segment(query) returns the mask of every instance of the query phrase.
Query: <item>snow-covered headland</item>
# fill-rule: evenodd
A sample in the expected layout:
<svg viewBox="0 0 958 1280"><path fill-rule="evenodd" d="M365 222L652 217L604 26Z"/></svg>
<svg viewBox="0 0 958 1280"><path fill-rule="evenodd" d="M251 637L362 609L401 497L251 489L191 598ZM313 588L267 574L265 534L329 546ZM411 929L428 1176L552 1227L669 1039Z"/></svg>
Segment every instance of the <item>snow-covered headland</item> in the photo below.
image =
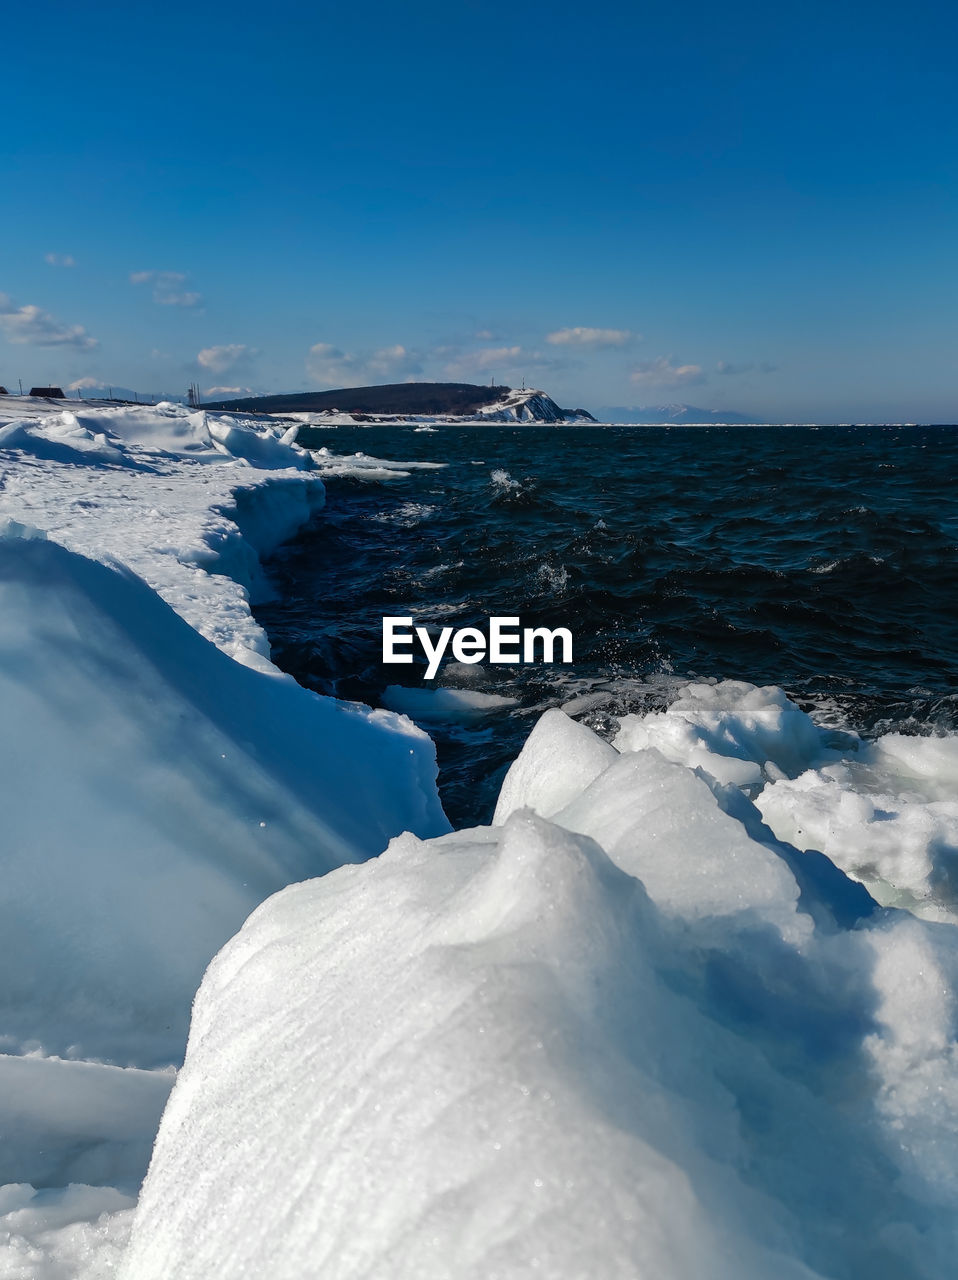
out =
<svg viewBox="0 0 958 1280"><path fill-rule="evenodd" d="M364 424L371 425L421 424L426 425L463 425L488 423L571 424L596 421L586 409L563 409L544 390L529 388L490 387L463 383L418 383L413 382L313 392L281 394L220 401L204 406L215 410L284 416L320 426Z"/></svg>
<svg viewBox="0 0 958 1280"><path fill-rule="evenodd" d="M330 409L315 411L295 411L274 416L286 421L295 420L314 427L331 427L345 425L418 425L423 428L432 427L500 424L551 425L555 426L594 423L595 419L587 411L562 409L544 391L522 390L505 392L501 398L466 415L389 413L360 413Z"/></svg>
<svg viewBox="0 0 958 1280"><path fill-rule="evenodd" d="M690 685L666 711L624 718L612 744L557 709L543 715L505 778L493 826L449 833L437 799L432 742L405 717L315 697L275 670L248 601L267 587L257 560L323 507L323 474L400 475L403 464L307 452L263 422L175 408L29 411L4 423L0 404L0 861L0 1163L0 1276L137 1280L357 1278L667 1280L945 1280L958 1247L958 802L958 739L887 736L871 746L820 727L776 690L735 683Z"/></svg>

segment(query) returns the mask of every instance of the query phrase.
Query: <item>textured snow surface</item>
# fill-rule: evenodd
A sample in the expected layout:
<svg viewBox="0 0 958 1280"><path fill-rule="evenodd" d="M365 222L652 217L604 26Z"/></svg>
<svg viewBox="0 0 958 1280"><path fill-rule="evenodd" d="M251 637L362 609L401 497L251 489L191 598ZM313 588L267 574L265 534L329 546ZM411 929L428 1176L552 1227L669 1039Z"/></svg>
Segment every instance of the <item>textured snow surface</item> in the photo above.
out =
<svg viewBox="0 0 958 1280"><path fill-rule="evenodd" d="M126 1280L271 1274L286 1277L555 1278L937 1278L953 1275L958 1203L958 1080L954 1034L958 1004L958 945L953 927L882 909L826 858L778 843L745 793L648 745L619 753L557 711L542 718L505 780L496 825L425 841L404 834L379 858L287 889L261 906L210 966L196 1002L187 1058L166 1110L121 1276ZM692 753L799 769L802 751L834 750L776 692L738 684L688 692L675 713Z"/></svg>
<svg viewBox="0 0 958 1280"><path fill-rule="evenodd" d="M324 502L324 489L306 452L255 422L187 410L177 405L87 410L56 410L34 418L21 417L5 424L0 401L0 517L39 527L64 546L100 561L114 558L135 571L199 632L241 661L270 671L268 641L249 611L249 597L268 592L258 559L294 534Z"/></svg>
<svg viewBox="0 0 958 1280"><path fill-rule="evenodd" d="M0 422L0 789L0 1185L0 1272L2 1276L112 1275L124 1231L99 1215L127 1211L149 1161L153 1138L184 1050L193 998L207 963L256 905L285 884L381 853L391 836L408 829L432 835L449 829L436 794L434 745L405 717L315 696L271 666L266 640L249 611L250 593L267 588L257 557L289 536L321 506L325 493L308 454L269 427L169 406L68 410L52 405L46 414Z"/></svg>
<svg viewBox="0 0 958 1280"><path fill-rule="evenodd" d="M928 919L958 923L958 736L910 737L893 733L865 743L851 733L822 730L776 687L758 688L739 681L688 685L665 712L623 717L615 744L620 750L639 751L651 745L671 760L701 771L715 782L741 785L754 799L760 814L776 835L802 850L818 850L862 883L882 905L907 908Z"/></svg>
<svg viewBox="0 0 958 1280"><path fill-rule="evenodd" d="M129 1235L134 1199L112 1188L73 1184L61 1189L37 1190L27 1185L0 1186L0 1275L5 1280L113 1280Z"/></svg>

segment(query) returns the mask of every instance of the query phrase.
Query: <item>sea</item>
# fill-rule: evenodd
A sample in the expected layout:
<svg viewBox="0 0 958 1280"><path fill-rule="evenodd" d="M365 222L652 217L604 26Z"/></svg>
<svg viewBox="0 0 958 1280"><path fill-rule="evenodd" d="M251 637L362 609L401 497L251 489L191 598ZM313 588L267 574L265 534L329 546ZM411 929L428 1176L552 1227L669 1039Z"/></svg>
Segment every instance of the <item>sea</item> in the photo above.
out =
<svg viewBox="0 0 958 1280"><path fill-rule="evenodd" d="M541 712L556 705L608 737L623 714L664 709L688 681L732 679L780 687L823 726L871 737L885 733L940 734L958 729L958 426L545 426L527 425L355 426L305 431L301 442L337 453L445 464L382 483L332 477L327 482L327 506L314 523L267 562L276 597L254 610L271 641L275 662L312 690L379 706L391 685L424 687L425 657L408 666L382 663L382 617L407 616L428 627L486 627L490 616L520 616L522 626L567 627L573 635L572 664L447 667L426 687L449 686L508 696L515 703L483 714L426 724L437 744L442 802L456 828L489 821L503 776Z"/></svg>

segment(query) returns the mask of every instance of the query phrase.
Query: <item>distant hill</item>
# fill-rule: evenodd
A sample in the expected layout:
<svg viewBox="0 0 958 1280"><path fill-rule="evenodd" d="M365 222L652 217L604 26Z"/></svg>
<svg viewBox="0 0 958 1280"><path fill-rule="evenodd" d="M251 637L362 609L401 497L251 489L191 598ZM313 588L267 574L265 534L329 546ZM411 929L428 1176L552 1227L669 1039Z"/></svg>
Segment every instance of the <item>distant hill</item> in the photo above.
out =
<svg viewBox="0 0 958 1280"><path fill-rule="evenodd" d="M641 424L755 424L765 420L730 410L712 410L681 403L637 407L607 406L599 411L600 421Z"/></svg>
<svg viewBox="0 0 958 1280"><path fill-rule="evenodd" d="M438 421L462 418L482 419L491 422L533 422L558 424L595 421L586 410L561 409L545 392L534 389L515 390L504 386L492 387L461 383L403 383L207 402L202 408L270 414L321 415L345 415L355 420L434 419Z"/></svg>
<svg viewBox="0 0 958 1280"><path fill-rule="evenodd" d="M482 386L460 383L401 383L323 391L285 394L209 402L203 408L210 408L268 413L318 412L334 410L347 413L471 416L481 408L499 402L511 388Z"/></svg>

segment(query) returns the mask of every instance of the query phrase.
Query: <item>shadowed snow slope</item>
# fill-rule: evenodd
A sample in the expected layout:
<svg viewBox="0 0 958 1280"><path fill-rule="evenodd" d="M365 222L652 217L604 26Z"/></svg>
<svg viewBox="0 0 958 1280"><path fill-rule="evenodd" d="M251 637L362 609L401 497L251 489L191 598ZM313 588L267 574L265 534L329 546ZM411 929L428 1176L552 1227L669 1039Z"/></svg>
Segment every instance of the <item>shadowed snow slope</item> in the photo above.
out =
<svg viewBox="0 0 958 1280"><path fill-rule="evenodd" d="M426 736L398 717L310 694L288 679L249 670L215 649L133 575L83 559L46 540L0 540L0 682L4 712L0 733L0 769L9 797L5 805L0 954L7 979L0 991L0 1027L16 1041L38 1041L46 1051L148 1065L177 1059L185 1039L191 998L207 962L259 901L290 881L379 853L396 830L436 831L444 826L435 791L432 745Z"/></svg>
<svg viewBox="0 0 958 1280"><path fill-rule="evenodd" d="M507 776L500 825L423 841L404 834L380 858L286 890L261 906L210 966L196 1001L187 1058L164 1117L121 1276L126 1280L226 1280L239 1274L347 1280L487 1280L524 1277L691 1280L944 1279L952 1274L958 1202L958 1100L954 1042L958 957L952 928L877 909L864 890L822 859L776 843L748 798L650 749L616 754L552 712ZM552 823L519 806L533 801L555 813Z"/></svg>

